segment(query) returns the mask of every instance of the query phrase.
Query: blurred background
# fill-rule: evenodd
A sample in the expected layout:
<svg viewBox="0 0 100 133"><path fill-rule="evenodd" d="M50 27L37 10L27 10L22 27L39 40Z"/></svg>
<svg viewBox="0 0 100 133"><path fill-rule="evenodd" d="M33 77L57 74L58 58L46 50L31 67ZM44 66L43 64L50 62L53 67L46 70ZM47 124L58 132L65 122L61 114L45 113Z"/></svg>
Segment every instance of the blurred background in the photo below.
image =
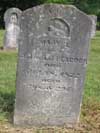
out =
<svg viewBox="0 0 100 133"><path fill-rule="evenodd" d="M98 17L97 28L99 31L100 29L100 0L0 0L0 28L4 28L4 21L3 19L4 13L8 8L12 7L16 7L22 10L24 10L31 7L45 3L53 3L70 4L74 5L81 10L90 15L94 15L93 14L97 16Z"/></svg>

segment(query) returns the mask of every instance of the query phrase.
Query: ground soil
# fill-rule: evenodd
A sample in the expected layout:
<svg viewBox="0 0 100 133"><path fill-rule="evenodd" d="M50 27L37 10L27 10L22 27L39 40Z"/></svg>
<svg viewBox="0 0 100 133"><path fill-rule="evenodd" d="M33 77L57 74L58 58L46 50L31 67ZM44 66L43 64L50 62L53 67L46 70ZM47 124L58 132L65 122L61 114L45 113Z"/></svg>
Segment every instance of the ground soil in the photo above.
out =
<svg viewBox="0 0 100 133"><path fill-rule="evenodd" d="M8 121L1 121L0 124L0 133L100 133L100 101L99 103L95 103L83 105L82 110L80 121L80 123L74 128L73 129L69 128L62 127L62 128L55 127L51 128L50 127L46 128L22 128L14 127L13 124Z"/></svg>

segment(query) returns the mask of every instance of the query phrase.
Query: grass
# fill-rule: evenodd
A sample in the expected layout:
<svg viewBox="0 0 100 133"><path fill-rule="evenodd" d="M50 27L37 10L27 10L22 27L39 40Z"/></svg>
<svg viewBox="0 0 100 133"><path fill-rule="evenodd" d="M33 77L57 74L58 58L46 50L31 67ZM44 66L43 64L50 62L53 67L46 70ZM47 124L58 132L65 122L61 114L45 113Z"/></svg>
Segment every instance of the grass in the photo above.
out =
<svg viewBox="0 0 100 133"><path fill-rule="evenodd" d="M93 133L99 133L100 125L100 124L97 123L100 123L100 88L100 31L97 31L96 36L91 42L91 46L89 56L89 58L87 70L85 84L85 88L83 102L81 117L82 126L77 130L73 130L73 132L79 133L83 131L85 132L83 133L89 133L87 132L93 131ZM0 122L0 128L2 131L0 130L0 133L2 133L3 131L3 127L5 129L4 133L6 132L5 126L8 126L9 130L13 129L14 133L16 132L14 128L8 124L7 125L3 124L1 124L5 121L9 121L9 119L13 113L14 105L15 93L15 89L16 71L16 66L17 56L17 52L8 52L0 50ZM52 129L50 129L50 133L66 133L65 132L67 133L67 129L53 129L53 131L51 132ZM0 30L0 47L4 46L3 45L3 42L4 30ZM38 129L37 131L36 129L36 133L49 133L49 129L48 128L47 132L44 132L44 129ZM72 133L72 130L68 130L68 133ZM82 131L79 130L83 129L82 130ZM61 131L65 130L64 131L64 132ZM29 133L31 132L30 130ZM34 131L35 132L35 128Z"/></svg>
<svg viewBox="0 0 100 133"><path fill-rule="evenodd" d="M13 108L15 93L15 85L16 69L16 62L17 54L14 52L0 52L0 113L4 115L8 114L8 111L10 114L13 110Z"/></svg>
<svg viewBox="0 0 100 133"><path fill-rule="evenodd" d="M85 91L84 95L85 99L89 98L91 99L95 99L99 101L100 101L100 32L98 31L95 38L91 41L91 46L89 55L89 59L88 64L86 77L85 84Z"/></svg>
<svg viewBox="0 0 100 133"><path fill-rule="evenodd" d="M4 30L0 30L0 47L2 47L3 46L4 34L5 31Z"/></svg>

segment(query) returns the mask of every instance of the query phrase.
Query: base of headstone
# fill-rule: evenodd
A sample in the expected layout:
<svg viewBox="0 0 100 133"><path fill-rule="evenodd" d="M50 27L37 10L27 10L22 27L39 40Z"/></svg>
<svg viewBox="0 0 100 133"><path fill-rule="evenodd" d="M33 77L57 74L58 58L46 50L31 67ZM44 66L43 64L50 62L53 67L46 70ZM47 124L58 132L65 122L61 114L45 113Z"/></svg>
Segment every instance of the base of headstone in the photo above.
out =
<svg viewBox="0 0 100 133"><path fill-rule="evenodd" d="M39 123L35 123L37 122L35 120L33 124L33 120L31 123L27 122L23 122L19 121L17 123L14 119L14 127L28 127L32 128L30 127L44 128L49 128L53 127L51 128L56 127L61 127L70 128L74 128L78 127L79 123L79 121L76 123L68 123L64 122L66 123L62 123L60 122L61 123L56 123L56 124L51 121L51 123L46 122L42 123L43 122ZM57 119L57 121L58 121L58 120Z"/></svg>
<svg viewBox="0 0 100 133"><path fill-rule="evenodd" d="M19 49L16 48L3 48L4 51L15 51Z"/></svg>

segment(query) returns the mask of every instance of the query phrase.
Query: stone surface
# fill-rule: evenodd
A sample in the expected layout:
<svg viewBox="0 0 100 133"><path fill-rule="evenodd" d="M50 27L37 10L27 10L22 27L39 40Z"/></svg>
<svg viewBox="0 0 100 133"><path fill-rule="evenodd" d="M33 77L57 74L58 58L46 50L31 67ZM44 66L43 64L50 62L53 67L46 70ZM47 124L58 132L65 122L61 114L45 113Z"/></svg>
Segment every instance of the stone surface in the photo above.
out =
<svg viewBox="0 0 100 133"><path fill-rule="evenodd" d="M93 15L89 15L92 21L91 36L92 39L96 34L96 26L97 20L97 16Z"/></svg>
<svg viewBox="0 0 100 133"><path fill-rule="evenodd" d="M4 44L4 49L14 49L18 48L18 42L20 30L19 23L21 16L22 11L17 8L10 8L5 12L4 16L5 26L6 33L5 31Z"/></svg>
<svg viewBox="0 0 100 133"><path fill-rule="evenodd" d="M87 63L88 50L90 38L90 31L92 23L90 19L87 15L80 11L76 8L72 6L68 6L55 4L46 4L25 10L22 14L21 23L21 31L19 43L20 45L19 49L18 66L17 71L16 96L14 118L14 124L24 126L53 126L72 125L76 124L79 120L80 108L81 106L83 90L85 74Z"/></svg>

